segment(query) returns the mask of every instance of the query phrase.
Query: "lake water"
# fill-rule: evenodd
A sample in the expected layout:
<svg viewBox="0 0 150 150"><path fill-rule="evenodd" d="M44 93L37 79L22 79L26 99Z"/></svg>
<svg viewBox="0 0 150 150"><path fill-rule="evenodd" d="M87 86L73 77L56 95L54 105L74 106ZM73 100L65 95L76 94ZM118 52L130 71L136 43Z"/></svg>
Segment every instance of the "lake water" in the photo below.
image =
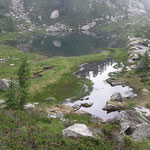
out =
<svg viewBox="0 0 150 150"><path fill-rule="evenodd" d="M99 33L98 35L94 33L92 33L88 31L83 31L85 32L74 32L69 34L65 33L62 33L57 35L57 33L52 33L44 35L42 35L20 36L17 41L9 42L10 46L14 46L25 52L29 52L36 53L47 56L51 57L52 56L76 56L94 53L99 53L103 50L99 50L97 49L104 48L122 48L126 46L126 42L123 40L122 35L115 34Z"/></svg>
<svg viewBox="0 0 150 150"><path fill-rule="evenodd" d="M121 93L122 97L127 97L133 95L131 96L136 96L136 94L134 94L132 89L130 87L126 86L117 86L113 87L105 81L109 78L109 73L117 71L118 70L114 68L115 63L110 59L109 59L102 62L92 63L83 65L81 68L80 72L77 73L79 77L81 76L90 79L93 83L93 89L90 95L86 96L85 98L89 97L89 100L85 100L83 101L79 100L75 102L67 102L64 104L74 106L72 105L84 103L91 102L93 103L92 107L87 108L81 107L80 111L81 110L83 110L88 112L92 114L93 115L103 118L104 120L107 119L112 118L118 115L118 112L114 112L107 114L107 112L105 111L103 111L104 105L105 107L106 102L110 100L112 95L115 93Z"/></svg>

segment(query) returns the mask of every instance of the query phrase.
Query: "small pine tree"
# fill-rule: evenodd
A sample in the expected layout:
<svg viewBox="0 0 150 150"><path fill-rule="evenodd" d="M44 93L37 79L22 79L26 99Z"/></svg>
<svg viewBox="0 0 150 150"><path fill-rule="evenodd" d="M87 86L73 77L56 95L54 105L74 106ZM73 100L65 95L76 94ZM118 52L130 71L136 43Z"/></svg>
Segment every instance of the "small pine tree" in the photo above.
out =
<svg viewBox="0 0 150 150"><path fill-rule="evenodd" d="M28 78L30 72L29 65L27 58L25 57L22 61L22 62L18 70L18 84L11 80L7 93L7 101L6 103L8 108L13 108L13 109L17 108L19 109L23 109L28 97L28 88L29 86L27 78Z"/></svg>
<svg viewBox="0 0 150 150"><path fill-rule="evenodd" d="M18 70L18 76L19 88L18 92L19 90L19 98L18 96L19 100L19 108L23 109L21 108L23 108L25 103L26 103L28 96L28 88L29 86L28 81L27 79L30 73L29 64L26 56L22 61L22 62Z"/></svg>
<svg viewBox="0 0 150 150"><path fill-rule="evenodd" d="M17 106L17 86L16 85L12 80L11 78L10 84L8 88L6 96L7 96L7 100L6 103L8 108L16 108Z"/></svg>

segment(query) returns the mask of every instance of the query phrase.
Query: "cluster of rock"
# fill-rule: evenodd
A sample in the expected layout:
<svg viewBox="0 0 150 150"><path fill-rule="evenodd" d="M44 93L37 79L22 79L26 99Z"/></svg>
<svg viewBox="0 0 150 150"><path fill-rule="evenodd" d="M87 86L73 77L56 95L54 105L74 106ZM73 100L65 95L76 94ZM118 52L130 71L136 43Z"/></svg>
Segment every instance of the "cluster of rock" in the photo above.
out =
<svg viewBox="0 0 150 150"><path fill-rule="evenodd" d="M59 22L56 23L56 24L49 26L46 27L46 31L49 32L65 32L66 31L71 32L72 30L67 24L63 24Z"/></svg>
<svg viewBox="0 0 150 150"><path fill-rule="evenodd" d="M120 122L121 132L125 134L126 135L131 135L132 139L135 140L141 140L148 139L150 136L150 110L148 108L142 107L136 107L132 109L127 111L122 114L120 114L119 118Z"/></svg>
<svg viewBox="0 0 150 150"><path fill-rule="evenodd" d="M117 10L116 12L114 11L110 16L109 14L111 13L107 13L96 17L89 20L87 18L83 24L79 24L79 29L85 31L89 30L94 27L98 24L99 25L108 24L113 22L117 22L117 21L126 17L130 18L138 15L142 15L147 13L147 11L146 7L148 3L147 0L128 0L125 2L122 0L114 2L111 0L104 1L104 0L99 1L95 0L87 0L87 5L88 3L89 7L87 11L83 11L84 15L90 15L93 11L95 9L95 5L100 5L98 6L104 5L108 10L111 9ZM72 31L71 27L69 27L73 25L67 24L67 20L63 20L63 23L60 23L60 19L59 21L61 11L58 9L51 10L50 14L48 14L50 20L56 20L54 25L50 22L51 26L49 26L45 24L41 24L43 20L41 13L37 18L41 23L38 22L34 23L33 22L30 17L30 14L34 13L34 7L36 7L36 2L35 2L29 7L29 11L25 10L23 0L12 0L12 3L10 7L10 11L8 15L7 13L6 16L12 16L15 20L19 21L23 21L25 22L17 25L17 26L21 32L26 31L32 31L40 29L46 29L46 31L51 32L62 31L66 30L70 32ZM74 5L73 7L72 13L74 13L78 11L78 7ZM99 10L99 14L102 11L104 10ZM73 6L69 6L67 7L71 7Z"/></svg>
<svg viewBox="0 0 150 150"><path fill-rule="evenodd" d="M22 0L12 0L11 9L11 10L8 15L7 13L6 16L12 16L14 20L20 21L24 21L26 25L20 24L17 25L17 26L20 31L26 31L30 30L28 31L33 31L37 29L37 26L33 23L32 22L29 16L28 17L29 13L25 11L24 6L24 4Z"/></svg>
<svg viewBox="0 0 150 150"><path fill-rule="evenodd" d="M142 67L140 61L140 55L142 55L146 52L148 52L148 53L150 57L150 40L142 38L138 37L140 38L137 38L133 36L130 36L128 37L129 41L128 47L129 47L128 51L128 55L129 57L128 62L132 64L126 68L129 70L137 68L141 68ZM135 61L139 61L140 62L136 64L138 65L135 65Z"/></svg>

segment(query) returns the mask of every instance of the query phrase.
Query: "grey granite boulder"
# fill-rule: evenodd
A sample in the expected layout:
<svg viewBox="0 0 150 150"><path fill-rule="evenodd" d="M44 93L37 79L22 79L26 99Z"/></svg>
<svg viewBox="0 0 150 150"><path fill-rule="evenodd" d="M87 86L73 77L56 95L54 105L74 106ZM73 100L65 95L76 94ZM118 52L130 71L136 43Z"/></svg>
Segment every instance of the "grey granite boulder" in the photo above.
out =
<svg viewBox="0 0 150 150"><path fill-rule="evenodd" d="M75 137L80 137L84 136L89 137L93 137L93 134L88 127L84 124L74 124L74 125L67 128L63 130L63 134L64 136Z"/></svg>

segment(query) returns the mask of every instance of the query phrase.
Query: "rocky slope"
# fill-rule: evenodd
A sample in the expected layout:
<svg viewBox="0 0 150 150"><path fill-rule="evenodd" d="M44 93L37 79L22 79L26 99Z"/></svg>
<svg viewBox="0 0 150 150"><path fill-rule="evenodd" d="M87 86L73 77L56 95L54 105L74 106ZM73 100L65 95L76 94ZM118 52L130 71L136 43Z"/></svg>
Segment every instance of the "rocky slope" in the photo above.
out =
<svg viewBox="0 0 150 150"><path fill-rule="evenodd" d="M97 26L102 25L102 26L110 23L115 22L124 18L130 18L139 15L147 14L147 13L149 9L150 0L126 0L128 1L120 0L83 0L75 0L77 1L71 0L54 0L56 1L49 0L51 1L43 0L10 0L11 2L9 15L8 13L7 16L11 16L15 19L13 20L19 21L19 23L18 27L21 31L28 30L32 31L37 29L38 28L43 28L48 30L46 31L58 31L75 29L88 30Z"/></svg>

